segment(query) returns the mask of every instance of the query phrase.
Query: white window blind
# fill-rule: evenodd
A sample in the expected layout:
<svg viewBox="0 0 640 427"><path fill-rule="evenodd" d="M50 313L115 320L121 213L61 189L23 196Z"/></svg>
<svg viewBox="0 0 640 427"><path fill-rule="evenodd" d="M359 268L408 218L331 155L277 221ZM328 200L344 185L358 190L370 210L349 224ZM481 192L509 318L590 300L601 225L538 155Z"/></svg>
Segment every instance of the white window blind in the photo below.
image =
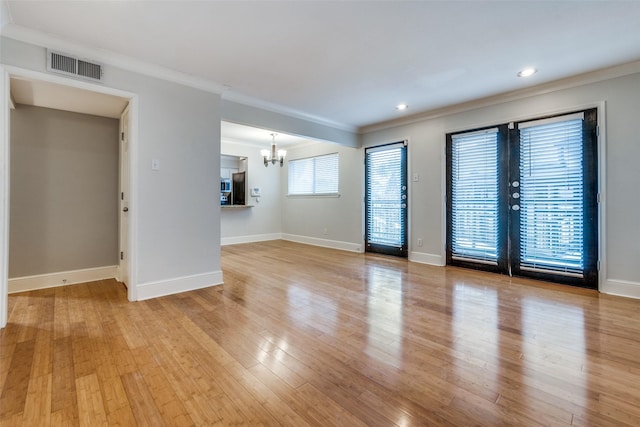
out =
<svg viewBox="0 0 640 427"><path fill-rule="evenodd" d="M469 260L497 265L498 256L498 128L480 131L453 135L451 148L452 164L452 189L451 254L454 259Z"/></svg>
<svg viewBox="0 0 640 427"><path fill-rule="evenodd" d="M583 275L584 231L583 216L584 196L583 149L583 118L572 116L548 122L532 122L519 125L520 133L520 259L521 268L551 270L563 274Z"/></svg>
<svg viewBox="0 0 640 427"><path fill-rule="evenodd" d="M288 161L288 195L336 195L339 191L339 157L337 152L331 154Z"/></svg>
<svg viewBox="0 0 640 427"><path fill-rule="evenodd" d="M367 155L367 206L368 210L367 217L367 242L371 243L398 247L402 247L405 243L405 219L406 200L403 200L403 169L402 165L404 144L400 142L395 148L384 146L379 149L368 150Z"/></svg>

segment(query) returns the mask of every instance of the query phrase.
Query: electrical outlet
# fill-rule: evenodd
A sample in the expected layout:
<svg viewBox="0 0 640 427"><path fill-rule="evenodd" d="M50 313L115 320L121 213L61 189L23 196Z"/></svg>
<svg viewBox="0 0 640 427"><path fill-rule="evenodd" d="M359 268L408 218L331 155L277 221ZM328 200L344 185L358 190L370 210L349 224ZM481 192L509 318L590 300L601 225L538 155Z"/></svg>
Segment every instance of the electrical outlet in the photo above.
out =
<svg viewBox="0 0 640 427"><path fill-rule="evenodd" d="M418 240L417 238L417 245L418 247L422 247L423 245L423 239L419 238Z"/></svg>
<svg viewBox="0 0 640 427"><path fill-rule="evenodd" d="M324 235L328 235L328 229L326 228L324 228L322 234Z"/></svg>

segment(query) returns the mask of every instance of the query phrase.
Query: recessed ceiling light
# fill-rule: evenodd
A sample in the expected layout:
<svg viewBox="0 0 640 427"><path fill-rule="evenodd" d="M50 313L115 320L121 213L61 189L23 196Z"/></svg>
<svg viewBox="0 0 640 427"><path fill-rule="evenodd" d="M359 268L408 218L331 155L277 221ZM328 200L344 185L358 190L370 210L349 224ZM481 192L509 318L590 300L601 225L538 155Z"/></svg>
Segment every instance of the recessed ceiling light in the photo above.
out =
<svg viewBox="0 0 640 427"><path fill-rule="evenodd" d="M396 109L400 111L408 109L408 105L406 104L400 104L396 106Z"/></svg>
<svg viewBox="0 0 640 427"><path fill-rule="evenodd" d="M532 75L536 73L537 71L537 69L533 68L526 68L518 72L518 77L527 77Z"/></svg>

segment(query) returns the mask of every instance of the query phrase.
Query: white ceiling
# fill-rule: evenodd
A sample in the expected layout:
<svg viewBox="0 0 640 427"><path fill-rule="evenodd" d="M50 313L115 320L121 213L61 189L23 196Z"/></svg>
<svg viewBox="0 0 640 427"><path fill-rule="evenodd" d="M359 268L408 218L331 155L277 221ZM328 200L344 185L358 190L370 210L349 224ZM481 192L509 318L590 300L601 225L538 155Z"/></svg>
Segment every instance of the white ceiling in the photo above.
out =
<svg viewBox="0 0 640 427"><path fill-rule="evenodd" d="M67 86L42 81L16 77L12 77L10 81L10 90L13 101L18 104L31 105L42 107L119 119L128 103L128 99Z"/></svg>
<svg viewBox="0 0 640 427"><path fill-rule="evenodd" d="M640 1L274 1L8 1L9 23L2 32L11 36L12 28L28 28L90 47L131 57L207 80L226 88L224 98L265 103L354 129L399 117L498 94L640 59ZM526 66L535 66L540 72L527 79L516 77L517 71ZM399 112L393 107L402 101L410 105L407 111Z"/></svg>

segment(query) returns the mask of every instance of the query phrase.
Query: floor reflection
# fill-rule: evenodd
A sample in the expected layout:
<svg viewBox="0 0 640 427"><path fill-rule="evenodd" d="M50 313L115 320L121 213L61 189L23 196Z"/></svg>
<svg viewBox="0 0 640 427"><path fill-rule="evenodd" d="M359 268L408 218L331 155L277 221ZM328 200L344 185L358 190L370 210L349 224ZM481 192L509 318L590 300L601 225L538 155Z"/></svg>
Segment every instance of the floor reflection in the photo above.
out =
<svg viewBox="0 0 640 427"><path fill-rule="evenodd" d="M337 323L337 305L333 300L311 292L303 288L293 285L287 286L288 316L297 324L318 330L330 335L335 335Z"/></svg>
<svg viewBox="0 0 640 427"><path fill-rule="evenodd" d="M479 286L470 286L466 284L457 284L453 286L452 301L452 326L454 357L460 361L455 363L455 372L459 379L482 374L483 387L491 390L495 388L497 381L497 368L499 364L498 301L496 289Z"/></svg>
<svg viewBox="0 0 640 427"><path fill-rule="evenodd" d="M369 267L367 302L367 321L368 327L366 353L370 356L388 364L399 367L402 361L403 298L403 280L401 271L378 265Z"/></svg>
<svg viewBox="0 0 640 427"><path fill-rule="evenodd" d="M557 379L558 386L563 389L563 397L574 404L585 405L588 398L584 370L586 361L584 312L581 307L541 299L534 297L528 297L522 300L522 328L524 339L523 358L530 385L538 387L541 379L551 377Z"/></svg>

